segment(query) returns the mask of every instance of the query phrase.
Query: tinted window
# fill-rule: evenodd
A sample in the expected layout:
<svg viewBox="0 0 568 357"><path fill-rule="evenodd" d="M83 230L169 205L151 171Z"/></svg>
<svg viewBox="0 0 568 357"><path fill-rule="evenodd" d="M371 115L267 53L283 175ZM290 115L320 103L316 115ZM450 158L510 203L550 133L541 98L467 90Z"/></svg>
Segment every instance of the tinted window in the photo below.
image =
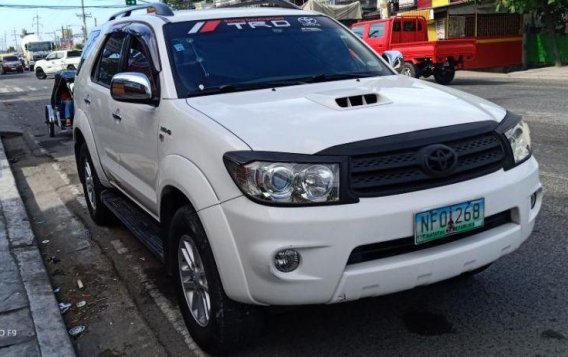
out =
<svg viewBox="0 0 568 357"><path fill-rule="evenodd" d="M11 62L18 61L19 61L17 57L13 56L5 56L4 58L3 56L3 61Z"/></svg>
<svg viewBox="0 0 568 357"><path fill-rule="evenodd" d="M412 32L416 31L416 23L413 21L404 21L404 29L402 29L406 32Z"/></svg>
<svg viewBox="0 0 568 357"><path fill-rule="evenodd" d="M292 82L299 84L308 82L317 77L319 81L345 79L346 76L369 76L392 75L391 71L384 66L375 53L362 44L353 34L325 16L300 16L245 18L171 23L164 25L164 33L171 60L179 96L202 95L212 93L222 88L227 91L227 86L241 90L252 87L288 85Z"/></svg>
<svg viewBox="0 0 568 357"><path fill-rule="evenodd" d="M145 74L149 79L152 83L152 86L155 90L154 79L154 75L153 68L150 57L147 54L140 40L136 38L133 38L130 46L128 52L127 64L126 72L135 72Z"/></svg>
<svg viewBox="0 0 568 357"><path fill-rule="evenodd" d="M359 27L354 27L351 29L352 31L357 37L362 38L363 38L364 28L361 26L357 26Z"/></svg>
<svg viewBox="0 0 568 357"><path fill-rule="evenodd" d="M369 38L380 38L384 36L384 23L379 23L381 24L374 24L370 26L369 34Z"/></svg>
<svg viewBox="0 0 568 357"><path fill-rule="evenodd" d="M393 31L398 32L402 31L401 30L401 22L399 21L395 21L393 24Z"/></svg>
<svg viewBox="0 0 568 357"><path fill-rule="evenodd" d="M103 49L100 53L98 60L98 68L96 76L96 81L102 84L110 86L112 77L120 71L121 57L121 51L126 35L122 32L115 32L110 35L105 44Z"/></svg>
<svg viewBox="0 0 568 357"><path fill-rule="evenodd" d="M68 51L67 53L67 57L69 58L80 57L82 53L81 51Z"/></svg>
<svg viewBox="0 0 568 357"><path fill-rule="evenodd" d="M93 49L97 39L100 34L100 30L95 30L97 31L92 31L89 35L81 55L81 59L77 70L77 74L78 74L85 60L91 53Z"/></svg>

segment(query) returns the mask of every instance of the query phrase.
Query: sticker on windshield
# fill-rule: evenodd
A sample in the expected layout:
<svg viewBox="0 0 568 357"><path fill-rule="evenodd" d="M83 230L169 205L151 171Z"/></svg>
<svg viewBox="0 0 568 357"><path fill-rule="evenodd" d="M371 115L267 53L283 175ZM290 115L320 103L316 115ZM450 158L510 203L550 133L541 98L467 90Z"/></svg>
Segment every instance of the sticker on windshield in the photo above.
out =
<svg viewBox="0 0 568 357"><path fill-rule="evenodd" d="M280 32L283 30L296 29L300 29L305 32L312 31L317 31L332 26L323 19L316 17L311 17L303 16L299 17L291 16L268 16L264 17L251 17L211 20L198 21L190 24L187 34L192 35L199 35L209 33L214 33L232 31L238 31L265 30L276 32Z"/></svg>
<svg viewBox="0 0 568 357"><path fill-rule="evenodd" d="M316 26L320 26L316 18L310 17L300 17L299 16L298 21L302 26L312 26L310 27Z"/></svg>

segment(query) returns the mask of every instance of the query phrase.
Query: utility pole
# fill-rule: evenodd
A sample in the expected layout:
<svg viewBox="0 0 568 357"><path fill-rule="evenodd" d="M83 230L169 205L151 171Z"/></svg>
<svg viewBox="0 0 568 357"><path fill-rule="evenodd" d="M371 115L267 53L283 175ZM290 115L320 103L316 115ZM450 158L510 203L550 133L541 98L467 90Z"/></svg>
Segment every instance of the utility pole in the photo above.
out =
<svg viewBox="0 0 568 357"><path fill-rule="evenodd" d="M39 38L40 35L40 29L39 31L40 25L40 18L39 13L40 12L36 11L36 16L34 16L34 20L36 28L36 33Z"/></svg>
<svg viewBox="0 0 568 357"><path fill-rule="evenodd" d="M18 42L17 37L18 39L17 33L15 28L14 28L12 33L14 40L14 49L15 47L16 51L20 51L18 49Z"/></svg>
<svg viewBox="0 0 568 357"><path fill-rule="evenodd" d="M77 14L77 17L82 18L83 24L83 35L84 41L86 41L88 32L87 33L87 29L86 18L89 18L93 16L89 13L87 14L85 13L84 0L81 0L81 6L82 12L81 14Z"/></svg>

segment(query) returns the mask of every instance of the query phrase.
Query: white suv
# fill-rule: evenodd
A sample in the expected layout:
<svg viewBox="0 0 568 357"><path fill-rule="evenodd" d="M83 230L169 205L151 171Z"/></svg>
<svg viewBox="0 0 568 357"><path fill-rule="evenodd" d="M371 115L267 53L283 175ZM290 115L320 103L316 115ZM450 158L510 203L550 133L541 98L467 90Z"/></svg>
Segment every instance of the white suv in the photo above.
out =
<svg viewBox="0 0 568 357"><path fill-rule="evenodd" d="M45 59L40 60L35 63L34 69L37 79L46 79L48 76L65 69L77 69L82 54L82 50L62 50L60 51L56 51L49 53Z"/></svg>
<svg viewBox="0 0 568 357"><path fill-rule="evenodd" d="M479 271L502 256L517 249L530 235L543 198L537 163L532 154L528 127L521 118L490 102L456 90L396 74L386 62L342 25L323 14L298 10L283 2L284 7L230 8L173 13L163 5L152 5L153 14L131 15L129 11L114 17L89 37L75 82L76 109L74 127L76 160L92 218L102 225L112 212L164 262L177 283L182 311L191 335L206 351L225 352L249 342L259 331L264 306L337 303L396 292Z"/></svg>

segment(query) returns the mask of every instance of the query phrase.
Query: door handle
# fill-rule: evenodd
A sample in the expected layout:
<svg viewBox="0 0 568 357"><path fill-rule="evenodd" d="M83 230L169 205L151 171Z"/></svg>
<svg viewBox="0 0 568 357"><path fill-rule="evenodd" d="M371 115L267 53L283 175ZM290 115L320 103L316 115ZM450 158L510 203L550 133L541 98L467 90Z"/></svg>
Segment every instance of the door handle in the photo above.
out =
<svg viewBox="0 0 568 357"><path fill-rule="evenodd" d="M112 113L112 117L115 119L120 121L122 118L118 113Z"/></svg>
<svg viewBox="0 0 568 357"><path fill-rule="evenodd" d="M85 97L84 100L85 103L87 104L91 104L91 99L90 101L89 97Z"/></svg>

